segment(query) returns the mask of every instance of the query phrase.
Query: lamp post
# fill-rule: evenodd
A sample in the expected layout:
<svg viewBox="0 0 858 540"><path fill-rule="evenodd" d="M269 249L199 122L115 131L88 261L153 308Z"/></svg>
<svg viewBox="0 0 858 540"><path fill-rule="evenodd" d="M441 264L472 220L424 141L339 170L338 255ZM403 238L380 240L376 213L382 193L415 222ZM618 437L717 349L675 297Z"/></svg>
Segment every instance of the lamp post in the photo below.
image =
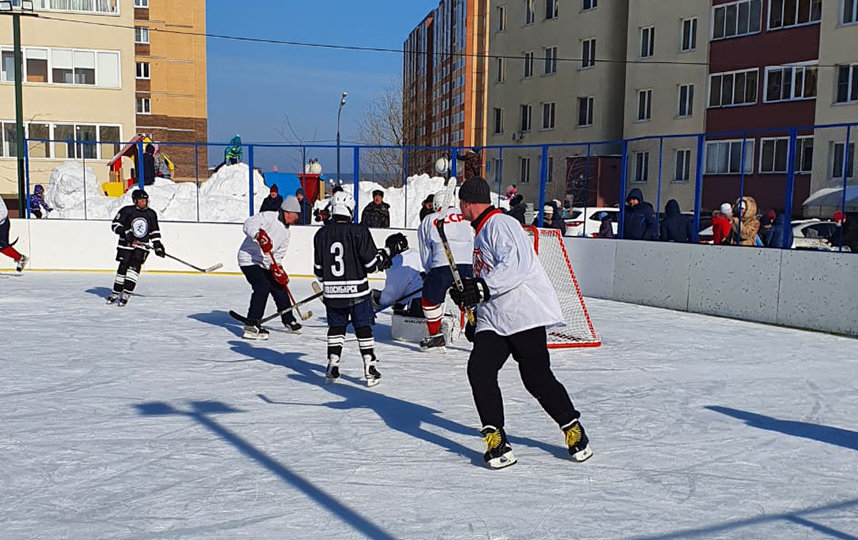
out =
<svg viewBox="0 0 858 540"><path fill-rule="evenodd" d="M37 16L33 11L33 0L2 0L0 4L0 14L13 16L13 35L15 90L16 122L16 149L18 184L19 217L26 217L25 173L24 152L23 100L22 95L23 57L22 59L20 20L20 16Z"/></svg>
<svg viewBox="0 0 858 540"><path fill-rule="evenodd" d="M337 121L336 143L337 163L337 175L336 182L338 186L341 183L340 158L340 124L341 112L343 108L346 104L347 92L344 91L341 96L341 100L338 108Z"/></svg>

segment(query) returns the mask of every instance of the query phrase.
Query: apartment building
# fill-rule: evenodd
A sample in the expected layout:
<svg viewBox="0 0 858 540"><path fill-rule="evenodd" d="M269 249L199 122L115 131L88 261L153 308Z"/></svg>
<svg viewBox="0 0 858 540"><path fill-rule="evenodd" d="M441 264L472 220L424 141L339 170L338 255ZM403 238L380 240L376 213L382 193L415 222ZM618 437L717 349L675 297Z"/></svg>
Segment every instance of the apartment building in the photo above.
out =
<svg viewBox="0 0 858 540"><path fill-rule="evenodd" d="M432 12L410 33L404 44L403 51L403 95L402 99L403 121L403 141L406 146L430 146L433 120L434 68L433 58L434 42L434 12ZM409 154L408 175L430 170L437 156L432 151L416 151Z"/></svg>
<svg viewBox="0 0 858 540"><path fill-rule="evenodd" d="M134 103L135 99L133 22L135 14L130 1L111 0L70 2L66 0L34 0L34 8L39 17L21 17L21 34L23 53L23 105L25 136L31 139L53 140L58 142L31 141L29 147L31 184L46 183L53 168L67 159L83 160L107 180L107 162L118 150L118 143L135 133ZM0 192L14 216L18 192L17 181L13 42L11 17L0 16Z"/></svg>
<svg viewBox="0 0 858 540"><path fill-rule="evenodd" d="M208 158L207 147L176 143L207 143L206 47L205 40L205 0L186 0L182 2L166 2L159 0L134 0L134 34L136 93L135 100L137 133L147 133L153 140L166 144L162 147L175 164L174 181L193 181L207 178Z"/></svg>

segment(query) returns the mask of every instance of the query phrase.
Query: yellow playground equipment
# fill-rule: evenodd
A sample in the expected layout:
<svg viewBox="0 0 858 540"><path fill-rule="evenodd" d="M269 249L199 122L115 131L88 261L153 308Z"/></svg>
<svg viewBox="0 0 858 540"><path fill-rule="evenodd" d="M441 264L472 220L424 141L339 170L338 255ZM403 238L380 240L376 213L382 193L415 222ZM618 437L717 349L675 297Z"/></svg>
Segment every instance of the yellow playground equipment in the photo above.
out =
<svg viewBox="0 0 858 540"><path fill-rule="evenodd" d="M126 180L123 173L122 158L126 157L132 160L135 171L140 171L141 167L138 163L138 142L142 142L144 146L150 143L156 144L155 155L166 165L169 171L169 177L172 178L175 170L174 162L165 153L160 150L159 146L151 140L148 136L142 135L138 135L123 146L123 147L110 161L108 165L110 177L110 181L101 184L102 191L107 196L116 198L122 196L128 188L136 183L135 178L131 174Z"/></svg>

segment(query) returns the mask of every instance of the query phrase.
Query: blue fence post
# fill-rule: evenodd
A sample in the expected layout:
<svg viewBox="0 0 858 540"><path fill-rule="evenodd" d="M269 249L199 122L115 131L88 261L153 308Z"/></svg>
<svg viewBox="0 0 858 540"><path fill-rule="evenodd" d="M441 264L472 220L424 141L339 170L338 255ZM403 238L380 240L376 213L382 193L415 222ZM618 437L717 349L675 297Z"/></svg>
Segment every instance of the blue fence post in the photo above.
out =
<svg viewBox="0 0 858 540"><path fill-rule="evenodd" d="M449 149L451 157L450 160L450 171L449 173L450 177L456 177L457 181L457 185L459 182L457 168L458 168L457 157L457 153L455 148L451 147Z"/></svg>
<svg viewBox="0 0 858 540"><path fill-rule="evenodd" d="M497 180L498 186L498 199L500 200L502 193L502 189L503 181L502 183L503 160L503 147L499 147L499 154L498 165L496 169L495 174Z"/></svg>
<svg viewBox="0 0 858 540"><path fill-rule="evenodd" d="M25 173L25 188L26 192L24 196L25 209L26 219L30 219L31 216L29 200L30 188L30 178L29 155L29 140L24 137L23 146Z"/></svg>
<svg viewBox="0 0 858 540"><path fill-rule="evenodd" d="M195 141L194 146L194 164L195 174L196 196L196 210L197 222L201 221L200 220L199 193L200 186L199 177L199 143Z"/></svg>
<svg viewBox="0 0 858 540"><path fill-rule="evenodd" d="M736 212L736 216L738 219L737 234L738 238L736 240L737 244L741 242L742 216L743 208L746 206L743 201L744 197L744 186L746 174L745 168L747 137L747 132L743 132L742 146L740 154L741 155L740 172L740 185L739 204L737 204Z"/></svg>
<svg viewBox="0 0 858 540"><path fill-rule="evenodd" d="M664 137L659 137L659 156L658 167L657 190L657 200L655 212L656 216L660 216L661 208L661 189L662 185L663 163L663 149ZM659 225L657 233L660 240L661 227Z"/></svg>
<svg viewBox="0 0 858 540"><path fill-rule="evenodd" d="M144 189L143 159L144 152L143 141L138 139L136 146L137 146L137 161L136 165L137 183L140 190ZM86 197L86 193L84 188L84 198ZM85 169L84 171L84 179L85 177Z"/></svg>
<svg viewBox="0 0 858 540"><path fill-rule="evenodd" d="M785 199L784 220L784 225L781 234L781 249L791 249L791 245L785 245L786 231L791 230L791 219L793 203L795 182L795 174L796 170L795 163L795 159L797 148L797 132L796 128L791 128L789 132L789 142L787 160L787 186Z"/></svg>
<svg viewBox="0 0 858 540"><path fill-rule="evenodd" d="M623 139L622 150L621 177L619 208L620 207L618 227L618 238L623 239L624 235L625 209L625 201L627 185L628 159L628 141Z"/></svg>
<svg viewBox="0 0 858 540"><path fill-rule="evenodd" d="M547 178L548 156L548 146L543 144L541 155L540 180L539 205L538 210L538 227L543 227L544 221L544 216L545 194Z"/></svg>
<svg viewBox="0 0 858 540"><path fill-rule="evenodd" d="M851 131L852 125L846 125L846 140L845 138L842 180L842 188L841 211L845 217L846 208L848 173L848 159L850 155L849 148L849 143L851 136ZM842 252L843 244L843 236L845 224L839 226L839 251Z"/></svg>
<svg viewBox="0 0 858 540"><path fill-rule="evenodd" d="M587 210L589 202L589 183L590 165L592 150L592 143L587 143L587 153L585 163L585 171L584 176L585 186L583 210L583 229L582 236L587 238ZM575 202L573 196L572 208L574 211Z"/></svg>
<svg viewBox="0 0 858 540"><path fill-rule="evenodd" d="M404 210L404 218L403 228L407 228L408 222L407 218L408 214L408 180L409 158L409 148L405 147L403 150L404 154L403 165L403 172L404 180L403 178L405 207Z"/></svg>
<svg viewBox="0 0 858 540"><path fill-rule="evenodd" d="M702 200L704 161L704 146L705 138L703 134L698 135L695 178L695 197L694 220L694 227L692 233L692 239L693 243L699 243L700 216L702 205Z"/></svg>
<svg viewBox="0 0 858 540"><path fill-rule="evenodd" d="M360 183L360 146L354 146L353 177L353 188L355 204L355 210L353 218L354 224L359 222Z"/></svg>
<svg viewBox="0 0 858 540"><path fill-rule="evenodd" d="M249 215L254 216L254 145L248 145L248 154L249 184Z"/></svg>

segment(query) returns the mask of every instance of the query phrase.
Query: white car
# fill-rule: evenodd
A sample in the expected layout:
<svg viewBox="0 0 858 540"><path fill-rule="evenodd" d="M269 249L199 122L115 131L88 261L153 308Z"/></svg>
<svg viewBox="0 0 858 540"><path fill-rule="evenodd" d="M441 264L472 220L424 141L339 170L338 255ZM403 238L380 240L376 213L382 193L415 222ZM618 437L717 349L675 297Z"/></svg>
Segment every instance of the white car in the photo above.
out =
<svg viewBox="0 0 858 540"><path fill-rule="evenodd" d="M605 212L611 216L613 232L616 238L618 230L619 208L613 207L578 207L568 210L564 219L566 226L566 236L585 236L585 229L587 237L593 237L597 236L602 221L598 217L601 212Z"/></svg>
<svg viewBox="0 0 858 540"><path fill-rule="evenodd" d="M840 226L836 223L832 221L824 221L817 219L808 219L804 220L795 220L791 222L793 232L794 240L792 247L794 249L829 250L836 249L839 241L839 232Z"/></svg>

